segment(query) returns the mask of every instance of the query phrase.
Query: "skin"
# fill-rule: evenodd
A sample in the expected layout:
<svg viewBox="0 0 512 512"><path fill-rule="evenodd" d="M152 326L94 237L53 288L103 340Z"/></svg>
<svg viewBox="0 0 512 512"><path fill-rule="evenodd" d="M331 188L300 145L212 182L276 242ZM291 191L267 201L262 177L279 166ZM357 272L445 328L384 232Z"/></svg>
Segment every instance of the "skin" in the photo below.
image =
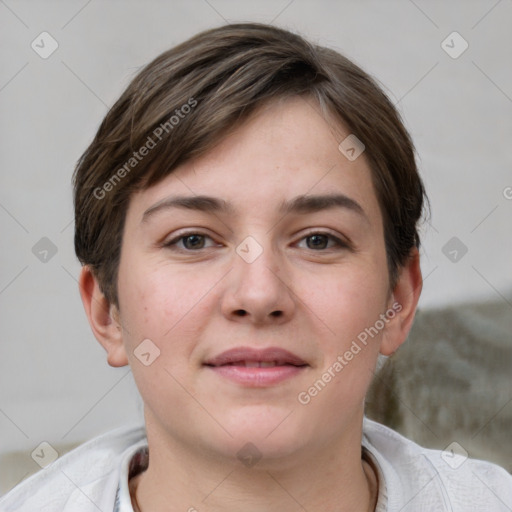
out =
<svg viewBox="0 0 512 512"><path fill-rule="evenodd" d="M134 481L136 499L142 511L186 510L211 511L239 511L241 502L245 512L272 510L312 510L365 511L374 509L377 489L375 475L361 459L363 405L379 352L389 356L406 340L422 288L418 251L413 249L394 289L390 290L384 242L383 223L365 154L350 162L337 148L350 131L323 116L312 99L295 98L266 105L205 156L181 165L163 181L131 198L125 225L118 280L119 309L107 302L88 266L81 269L80 286L82 300L94 334L106 350L110 366L130 366L143 399L150 454L149 469ZM269 387L249 388L225 379L202 365L206 359L239 345L263 348L277 345L297 354L310 365L295 377ZM298 393L308 390L366 328L371 327L395 301L403 308L306 406L298 402ZM310 213L279 213L280 204L301 195L336 194L344 194L360 205L363 213L337 206ZM161 209L142 220L145 211L169 196L212 196L230 203L233 212L209 212L180 208ZM161 354L147 367L134 356L134 349L147 338L159 348ZM262 254L249 264L235 249L249 235L261 246ZM252 442L263 456L253 467L245 467L236 456L245 443ZM186 232L204 234L206 238L183 238L170 248L163 245ZM347 243L341 246L329 237L310 237L314 233L327 233Z"/></svg>

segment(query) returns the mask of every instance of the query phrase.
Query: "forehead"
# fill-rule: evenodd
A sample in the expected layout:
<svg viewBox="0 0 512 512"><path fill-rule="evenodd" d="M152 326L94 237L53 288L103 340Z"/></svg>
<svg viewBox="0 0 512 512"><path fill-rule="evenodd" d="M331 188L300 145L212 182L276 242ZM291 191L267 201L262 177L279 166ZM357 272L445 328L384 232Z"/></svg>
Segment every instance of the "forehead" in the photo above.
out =
<svg viewBox="0 0 512 512"><path fill-rule="evenodd" d="M339 149L340 142L350 135L350 131L338 121L324 115L315 101L311 98L294 97L284 100L276 101L263 105L246 121L240 125L209 152L176 168L159 183L133 196L130 204L129 215L136 214L139 219L146 209L171 195L205 195L218 197L228 202L240 215L245 211L257 212L260 216L282 207L282 203L301 195L320 195L342 193L362 205L367 215L379 222L380 212L371 177L371 172L363 153L352 162Z"/></svg>

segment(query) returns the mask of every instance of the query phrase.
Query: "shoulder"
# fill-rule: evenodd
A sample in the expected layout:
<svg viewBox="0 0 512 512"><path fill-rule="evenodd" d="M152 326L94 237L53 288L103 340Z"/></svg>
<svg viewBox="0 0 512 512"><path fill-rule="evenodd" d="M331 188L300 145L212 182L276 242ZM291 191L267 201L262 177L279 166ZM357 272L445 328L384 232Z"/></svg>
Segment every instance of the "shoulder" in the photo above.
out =
<svg viewBox="0 0 512 512"><path fill-rule="evenodd" d="M424 448L385 426L365 418L363 426L363 445L370 453L379 467L380 476L384 480L385 498L389 505L383 510L389 511L400 510L404 512L409 510L422 511L432 510L458 512L510 512L512 508L512 476L504 469L492 463L471 459L457 453L459 448L454 445L443 451Z"/></svg>
<svg viewBox="0 0 512 512"><path fill-rule="evenodd" d="M119 481L121 462L128 454L147 443L144 426L133 426L120 428L94 438L61 457L47 467L21 483L0 499L0 512L7 512L69 512L79 510L83 512L102 510L107 511L112 510Z"/></svg>

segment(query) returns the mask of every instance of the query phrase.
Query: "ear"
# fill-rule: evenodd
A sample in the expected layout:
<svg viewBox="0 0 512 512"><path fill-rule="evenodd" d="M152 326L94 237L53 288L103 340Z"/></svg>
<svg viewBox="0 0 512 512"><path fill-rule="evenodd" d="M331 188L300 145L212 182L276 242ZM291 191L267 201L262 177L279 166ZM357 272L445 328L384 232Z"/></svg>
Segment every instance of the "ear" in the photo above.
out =
<svg viewBox="0 0 512 512"><path fill-rule="evenodd" d="M393 354L407 338L409 332L411 328L422 288L422 279L419 252L415 247L411 252L406 263L401 269L399 277L390 297L388 305L388 311L394 311L396 314L387 324L383 332L381 344L380 353L387 356Z"/></svg>
<svg viewBox="0 0 512 512"><path fill-rule="evenodd" d="M122 328L119 322L119 311L115 306L110 304L101 290L97 280L89 266L83 266L79 278L79 287L81 297L88 320L94 335L99 342L107 352L107 359L109 364L114 367L120 367L128 365L128 361L125 350L122 333Z"/></svg>

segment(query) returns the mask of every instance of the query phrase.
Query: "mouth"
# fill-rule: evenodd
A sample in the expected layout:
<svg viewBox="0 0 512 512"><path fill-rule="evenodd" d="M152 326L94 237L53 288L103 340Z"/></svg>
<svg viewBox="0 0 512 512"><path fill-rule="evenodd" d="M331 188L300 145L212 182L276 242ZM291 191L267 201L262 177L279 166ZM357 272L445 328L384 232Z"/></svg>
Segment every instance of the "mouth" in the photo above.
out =
<svg viewBox="0 0 512 512"><path fill-rule="evenodd" d="M221 365L206 365L216 367L221 366L231 366L250 367L269 368L277 366L283 366L287 365L294 366L306 366L304 365L297 365L290 363L279 361L271 361L249 360L242 360L239 361L228 363Z"/></svg>
<svg viewBox="0 0 512 512"><path fill-rule="evenodd" d="M277 384L300 374L309 366L302 358L286 350L276 347L272 347L265 349L255 349L248 347L238 347L222 353L215 357L206 361L203 365L222 377L248 387L267 387Z"/></svg>

